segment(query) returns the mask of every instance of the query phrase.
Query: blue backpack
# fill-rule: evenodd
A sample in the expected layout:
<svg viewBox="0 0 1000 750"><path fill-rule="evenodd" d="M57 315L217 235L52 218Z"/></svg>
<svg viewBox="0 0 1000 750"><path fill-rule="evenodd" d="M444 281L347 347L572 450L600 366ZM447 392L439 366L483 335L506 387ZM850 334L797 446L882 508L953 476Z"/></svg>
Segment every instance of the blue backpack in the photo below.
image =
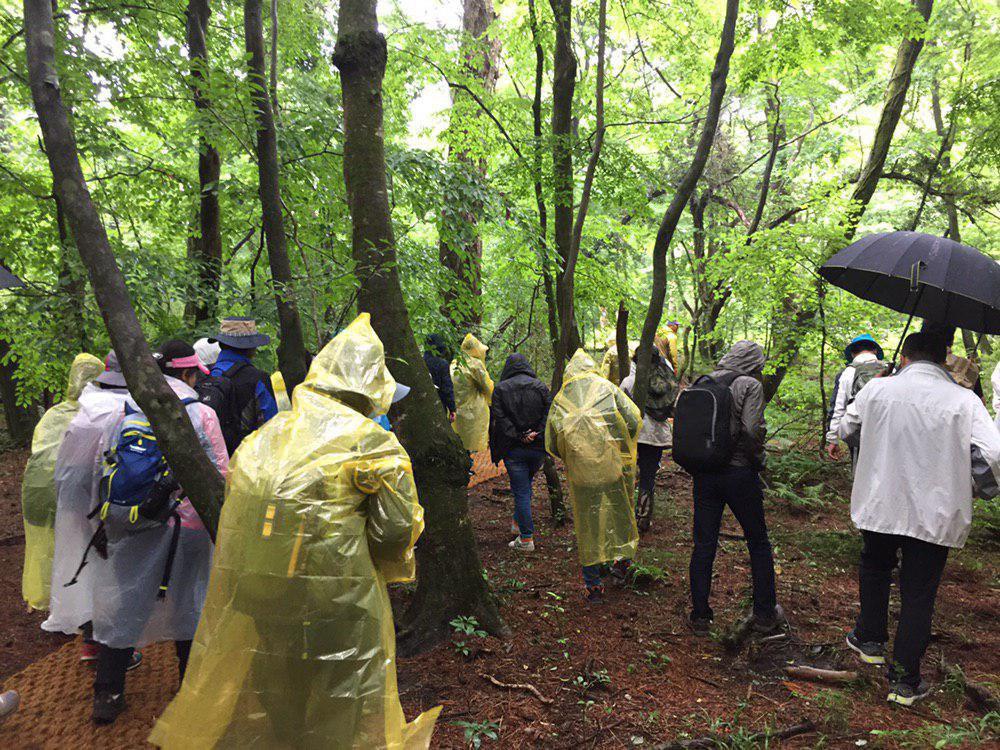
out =
<svg viewBox="0 0 1000 750"><path fill-rule="evenodd" d="M126 403L124 420L120 428L117 439L105 456L103 475L100 482L99 495L101 502L100 518L105 519L111 506L117 506L129 509L129 521L137 523L139 506L148 499L157 480L169 470L167 464L148 420L143 413L132 408ZM197 402L196 397L181 400L184 406Z"/></svg>

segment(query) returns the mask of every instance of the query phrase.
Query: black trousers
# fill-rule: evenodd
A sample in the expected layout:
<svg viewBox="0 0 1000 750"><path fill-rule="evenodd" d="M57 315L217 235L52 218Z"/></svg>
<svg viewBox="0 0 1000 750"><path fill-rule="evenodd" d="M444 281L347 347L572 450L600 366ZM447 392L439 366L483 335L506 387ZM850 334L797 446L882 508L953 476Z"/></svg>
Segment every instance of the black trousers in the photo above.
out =
<svg viewBox="0 0 1000 750"><path fill-rule="evenodd" d="M127 668L134 652L133 648L114 649L100 643L94 685L94 693L106 691L116 694L124 692ZM176 654L178 658L179 674L180 680L183 681L190 652L192 640L175 641Z"/></svg>
<svg viewBox="0 0 1000 750"><path fill-rule="evenodd" d="M642 443L637 444L637 462L639 477L638 482L641 490L650 492L654 490L656 477L664 449L662 446L655 446Z"/></svg>
<svg viewBox="0 0 1000 750"><path fill-rule="evenodd" d="M723 510L728 506L742 528L750 557L753 589L753 610L755 615L766 618L774 617L776 602L776 589L773 557L763 510L763 493L758 472L748 467L731 466L721 472L694 475L694 500L693 549L689 568L693 618L711 618L713 613L709 605L713 565L716 554Z"/></svg>
<svg viewBox="0 0 1000 750"><path fill-rule="evenodd" d="M950 548L909 537L862 530L864 542L860 560L859 577L860 612L856 622L856 634L861 641L888 642L888 613L892 573L901 554L899 581L901 606L894 644L889 678L917 685L920 681L920 662L929 643L935 599Z"/></svg>

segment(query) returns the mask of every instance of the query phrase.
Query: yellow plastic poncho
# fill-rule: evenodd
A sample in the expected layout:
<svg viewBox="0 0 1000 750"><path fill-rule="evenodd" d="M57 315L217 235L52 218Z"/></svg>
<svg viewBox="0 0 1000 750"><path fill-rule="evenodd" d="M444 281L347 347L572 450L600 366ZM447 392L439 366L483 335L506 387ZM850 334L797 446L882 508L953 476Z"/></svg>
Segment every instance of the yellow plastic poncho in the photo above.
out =
<svg viewBox="0 0 1000 750"><path fill-rule="evenodd" d="M78 354L71 365L64 400L47 411L38 423L33 434L30 457L25 468L22 484L22 506L25 534L25 555L22 579L22 596L31 609L48 610L54 546L54 525L56 509L56 493L54 475L56 458L65 433L79 409L79 397L85 387L104 370L103 361L89 354Z"/></svg>
<svg viewBox="0 0 1000 750"><path fill-rule="evenodd" d="M546 450L564 462L573 509L574 523L581 564L586 566L622 559L633 559L637 551L639 536L635 519L633 494L636 465L637 437L641 424L640 412L622 390L600 375L593 360L581 349L576 352L567 367L563 386L553 400L546 426Z"/></svg>
<svg viewBox="0 0 1000 750"><path fill-rule="evenodd" d="M454 394L456 406L456 417L452 428L460 437L466 450L472 452L485 451L488 447L489 417L490 405L494 384L485 366L485 359L488 348L470 333L465 336L461 346L462 355L451 363L451 375L454 387Z"/></svg>
<svg viewBox="0 0 1000 750"><path fill-rule="evenodd" d="M618 370L618 356L616 338L615 336L609 336L606 342L606 351L602 359L600 367L600 375L606 379L617 384Z"/></svg>
<svg viewBox="0 0 1000 750"><path fill-rule="evenodd" d="M394 436L367 417L387 411L396 385L385 365L383 347L364 313L329 343L315 359L305 382L295 390L292 410L276 416L242 443L230 466L209 589L183 686L154 728L149 741L166 748L386 748L428 748L439 708L427 711L410 724L405 721L396 685L394 626L386 582L413 580L415 572L414 544L423 529L423 512L417 497L409 457Z"/></svg>
<svg viewBox="0 0 1000 750"><path fill-rule="evenodd" d="M287 411L291 409L291 401L286 389L282 373L278 370L271 374L271 382L278 410L281 411Z"/></svg>

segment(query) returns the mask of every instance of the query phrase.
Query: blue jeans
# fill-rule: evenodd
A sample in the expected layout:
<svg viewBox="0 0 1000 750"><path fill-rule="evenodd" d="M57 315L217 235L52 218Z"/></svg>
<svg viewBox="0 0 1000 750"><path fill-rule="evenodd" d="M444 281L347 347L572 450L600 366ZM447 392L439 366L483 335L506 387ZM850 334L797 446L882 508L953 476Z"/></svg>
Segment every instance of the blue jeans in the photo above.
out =
<svg viewBox="0 0 1000 750"><path fill-rule="evenodd" d="M532 482L535 475L544 463L545 453L541 450L519 446L511 449L503 460L508 474L515 505L514 518L518 526L521 539L527 539L533 536L533 526L531 509L532 493Z"/></svg>
<svg viewBox="0 0 1000 750"><path fill-rule="evenodd" d="M588 566L582 566L582 572L585 585L588 589L602 585L601 570L601 565L590 565Z"/></svg>

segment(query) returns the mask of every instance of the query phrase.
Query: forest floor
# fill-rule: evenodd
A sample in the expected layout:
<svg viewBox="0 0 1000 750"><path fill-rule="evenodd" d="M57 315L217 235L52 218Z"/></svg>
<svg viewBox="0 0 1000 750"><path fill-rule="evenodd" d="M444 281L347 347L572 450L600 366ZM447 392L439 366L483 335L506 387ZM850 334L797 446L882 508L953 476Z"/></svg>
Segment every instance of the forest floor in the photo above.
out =
<svg viewBox="0 0 1000 750"><path fill-rule="evenodd" d="M642 586L609 587L604 605L588 605L584 600L571 523L556 530L548 522L548 500L541 476L536 486L536 552L524 555L507 549L512 504L505 476L472 489L469 503L484 565L512 634L507 640L461 632L425 655L399 661L399 689L407 716L443 704L433 745L440 748L489 747L597 748L654 747L663 742L714 735L721 741L697 747L757 747L765 744L758 735L813 721L815 730L785 742L782 747L1000 747L1000 713L984 715L967 707L961 681L938 674L941 657L961 667L968 679L995 685L1000 681L1000 544L995 528L978 524L966 548L950 557L938 598L932 644L925 661L925 674L941 686L934 698L911 711L885 703L885 685L878 670L861 666L840 646L857 610L856 564L860 538L850 525L848 509L849 480L845 467L822 464L800 454L779 455L767 507L777 566L779 599L792 626L791 638L734 653L723 645L722 630L742 616L750 602L748 558L736 523L727 515L716 565L712 599L720 632L709 639L696 639L687 629L687 561L690 548L691 480L666 460L660 475L655 524L642 540L638 560L644 574ZM68 641L39 630L40 615L26 614L19 595L23 536L20 525L19 484L25 453L6 452L0 462L0 681ZM780 671L790 658L817 666L858 670L858 680L838 686L789 679ZM130 706L130 713L149 725L161 706ZM398 606L411 588L401 585L392 592Z"/></svg>

